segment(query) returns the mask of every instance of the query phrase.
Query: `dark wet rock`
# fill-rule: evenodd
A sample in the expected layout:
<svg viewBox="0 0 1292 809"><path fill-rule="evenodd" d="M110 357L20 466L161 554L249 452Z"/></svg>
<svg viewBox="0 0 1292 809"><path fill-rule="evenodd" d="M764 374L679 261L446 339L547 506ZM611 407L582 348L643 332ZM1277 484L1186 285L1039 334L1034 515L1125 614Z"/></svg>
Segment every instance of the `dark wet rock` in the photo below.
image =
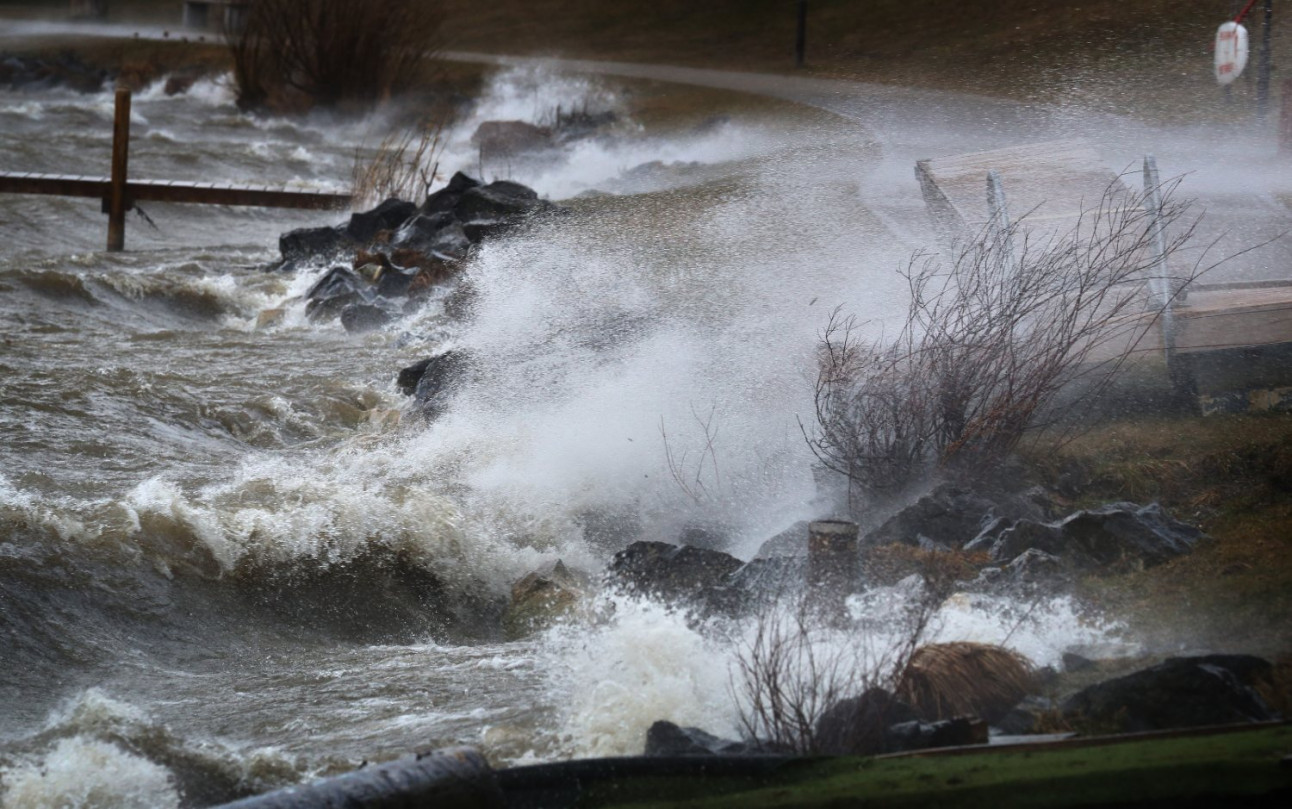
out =
<svg viewBox="0 0 1292 809"><path fill-rule="evenodd" d="M461 172L457 172L450 179L446 186L430 194L419 208L421 213L429 215L451 212L457 204L462 194L471 189L480 186L480 182Z"/></svg>
<svg viewBox="0 0 1292 809"><path fill-rule="evenodd" d="M682 528L678 536L677 544L712 550L717 550L727 545L730 540L730 533L725 527L714 525L689 525Z"/></svg>
<svg viewBox="0 0 1292 809"><path fill-rule="evenodd" d="M806 556L809 521L804 520L797 522L763 542L756 553L754 558L762 558L792 556Z"/></svg>
<svg viewBox="0 0 1292 809"><path fill-rule="evenodd" d="M365 243L372 241L380 232L396 230L417 213L418 208L414 203L392 198L386 200L372 210L352 214L345 230L346 234L356 242Z"/></svg>
<svg viewBox="0 0 1292 809"><path fill-rule="evenodd" d="M758 742L745 742L720 738L696 727L681 727L671 722L662 720L654 723L647 731L644 753L647 756L733 755L760 755L789 752L770 743Z"/></svg>
<svg viewBox="0 0 1292 809"><path fill-rule="evenodd" d="M887 729L884 739L884 752L893 753L936 748L988 744L988 726L984 721L971 717L957 717L950 719L928 722L916 720L894 724Z"/></svg>
<svg viewBox="0 0 1292 809"><path fill-rule="evenodd" d="M1092 670L1097 667L1097 662L1079 654L1070 651L1062 654L1062 662L1064 671L1071 673Z"/></svg>
<svg viewBox="0 0 1292 809"><path fill-rule="evenodd" d="M440 212L433 214L417 214L402 224L392 237L390 243L391 247L410 249L429 254L438 254L447 258L458 259L464 258L471 244L460 222L449 212Z"/></svg>
<svg viewBox="0 0 1292 809"><path fill-rule="evenodd" d="M402 392L415 397L426 416L434 416L442 411L453 391L468 369L468 353L461 350L450 350L404 368L399 372L396 382Z"/></svg>
<svg viewBox="0 0 1292 809"><path fill-rule="evenodd" d="M502 617L502 626L505 637L509 640L516 640L550 627L558 621L572 613L586 594L585 582L559 560L552 565L526 575L515 583L511 590L511 599Z"/></svg>
<svg viewBox="0 0 1292 809"><path fill-rule="evenodd" d="M495 120L482 122L471 136L471 143L477 147L483 160L487 160L520 156L549 149L554 145L552 130L517 120L500 121Z"/></svg>
<svg viewBox="0 0 1292 809"><path fill-rule="evenodd" d="M652 596L668 602L692 603L709 592L726 588L728 578L744 565L740 560L720 551L649 541L638 541L614 555L607 569L607 581L610 585L630 593Z"/></svg>
<svg viewBox="0 0 1292 809"><path fill-rule="evenodd" d="M101 91L111 76L107 71L90 66L74 53L66 52L53 57L16 55L0 55L0 84L14 90L40 91L64 87L80 93L96 93Z"/></svg>
<svg viewBox="0 0 1292 809"><path fill-rule="evenodd" d="M636 508L619 507L609 508L587 509L576 515L576 521L581 529L584 542L595 549L605 552L615 552L623 549L641 536L642 526L639 512Z"/></svg>
<svg viewBox="0 0 1292 809"><path fill-rule="evenodd" d="M515 182L500 180L483 186L479 186L465 190L452 211L464 224L481 223L498 223L511 221L542 208L544 204L533 189Z"/></svg>
<svg viewBox="0 0 1292 809"><path fill-rule="evenodd" d="M1067 567L1059 557L1031 547L1002 567L991 567L983 568L976 579L968 585L970 590L1022 594L1032 594L1038 591L1055 590L1070 580L1071 576Z"/></svg>
<svg viewBox="0 0 1292 809"><path fill-rule="evenodd" d="M1028 696L995 723L996 729L1007 735L1029 735L1048 732L1055 730L1054 719L1058 714L1057 706L1051 699L1040 696Z"/></svg>
<svg viewBox="0 0 1292 809"><path fill-rule="evenodd" d="M1132 732L1266 721L1280 718L1253 687L1271 676L1272 666L1268 661L1248 655L1210 655L1197 657L1171 658L1156 666L1088 687L1062 702L1062 712L1071 723L1097 732Z"/></svg>
<svg viewBox="0 0 1292 809"><path fill-rule="evenodd" d="M737 591L761 599L773 599L779 596L796 592L801 588L805 580L807 566L805 557L785 557L756 558L745 564L728 577L728 586Z"/></svg>
<svg viewBox="0 0 1292 809"><path fill-rule="evenodd" d="M356 301L348 303L341 308L339 315L341 323L348 333L361 333L376 330L387 324L398 317L402 313L388 304L377 302L362 302Z"/></svg>
<svg viewBox="0 0 1292 809"><path fill-rule="evenodd" d="M986 552L997 561L1012 560L1029 550L1037 550L1058 558L1080 570L1100 568L1151 567L1191 552L1197 541L1206 536L1199 529L1171 518L1157 503L1144 506L1127 503L1113 503L1098 508L1079 511L1058 522L1041 523L1030 520L1020 520L1011 524L1002 523L982 533L966 546L965 550Z"/></svg>
<svg viewBox="0 0 1292 809"><path fill-rule="evenodd" d="M397 376L396 385L405 396L411 396L415 394L419 381L430 365L436 361L437 357L430 357L401 369Z"/></svg>
<svg viewBox="0 0 1292 809"><path fill-rule="evenodd" d="M338 315L348 305L367 301L364 291L368 284L357 272L345 267L333 267L316 282L306 294L306 313L310 320L314 321Z"/></svg>
<svg viewBox="0 0 1292 809"><path fill-rule="evenodd" d="M930 547L959 548L979 535L985 527L997 518L1042 520L1046 517L1043 508L1034 501L1032 492L1023 495L1003 494L990 496L950 484L941 484L909 506L904 508L865 536L864 544L874 545L900 543Z"/></svg>
<svg viewBox="0 0 1292 809"><path fill-rule="evenodd" d="M296 262L313 258L332 259L343 251L356 249L357 244L341 227L317 227L296 229L281 235L279 239L279 248L284 262Z"/></svg>
<svg viewBox="0 0 1292 809"><path fill-rule="evenodd" d="M893 694L882 688L871 688L859 696L843 699L828 708L817 720L814 731L817 752L829 755L872 755L887 752L888 730L891 726L919 720L913 708L897 699Z"/></svg>
<svg viewBox="0 0 1292 809"><path fill-rule="evenodd" d="M380 274L377 281L377 294L387 298L397 298L407 295L411 286L419 273L415 270L411 271L391 265Z"/></svg>

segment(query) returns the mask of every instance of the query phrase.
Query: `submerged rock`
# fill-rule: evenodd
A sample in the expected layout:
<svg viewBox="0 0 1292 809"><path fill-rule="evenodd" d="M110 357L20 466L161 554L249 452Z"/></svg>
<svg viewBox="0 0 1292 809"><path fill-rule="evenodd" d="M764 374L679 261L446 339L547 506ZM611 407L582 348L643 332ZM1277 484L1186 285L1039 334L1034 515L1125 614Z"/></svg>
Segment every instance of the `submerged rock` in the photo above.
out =
<svg viewBox="0 0 1292 809"><path fill-rule="evenodd" d="M584 583L559 560L546 570L532 572L516 582L511 589L511 599L502 617L504 636L509 640L516 640L548 628L561 619L573 613L586 594Z"/></svg>
<svg viewBox="0 0 1292 809"><path fill-rule="evenodd" d="M405 395L413 396L420 406L424 415L431 416L438 415L443 409L456 384L464 377L469 365L469 354L461 350L451 350L428 358L400 370L395 383Z"/></svg>
<svg viewBox="0 0 1292 809"><path fill-rule="evenodd" d="M1070 722L1097 732L1132 732L1278 720L1279 716L1253 687L1272 675L1272 666L1267 660L1247 655L1210 655L1197 657L1170 658L1158 665L1088 687L1064 701L1060 708Z"/></svg>

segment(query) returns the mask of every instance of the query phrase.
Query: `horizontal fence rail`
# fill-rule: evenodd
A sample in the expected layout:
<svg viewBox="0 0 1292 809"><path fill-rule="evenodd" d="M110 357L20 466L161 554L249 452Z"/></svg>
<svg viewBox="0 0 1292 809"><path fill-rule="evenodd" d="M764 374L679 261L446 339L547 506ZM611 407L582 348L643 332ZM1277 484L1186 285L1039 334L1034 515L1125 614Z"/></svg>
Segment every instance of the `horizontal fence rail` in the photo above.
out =
<svg viewBox="0 0 1292 809"><path fill-rule="evenodd" d="M320 192L256 186L230 186L211 183L153 180L128 180L127 171L131 92L120 87L116 92L111 176L106 178L42 173L0 173L0 193L51 195L100 199L109 218L107 248L110 252L124 249L124 215L139 202L149 201L318 210L343 209L353 201L350 193Z"/></svg>

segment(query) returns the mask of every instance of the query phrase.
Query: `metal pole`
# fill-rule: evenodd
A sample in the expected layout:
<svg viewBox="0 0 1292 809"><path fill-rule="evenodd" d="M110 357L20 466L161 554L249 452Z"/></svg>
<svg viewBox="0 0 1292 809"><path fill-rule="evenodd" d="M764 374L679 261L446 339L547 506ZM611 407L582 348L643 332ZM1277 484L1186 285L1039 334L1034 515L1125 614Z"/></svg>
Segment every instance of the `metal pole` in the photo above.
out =
<svg viewBox="0 0 1292 809"><path fill-rule="evenodd" d="M795 67L803 67L805 59L807 0L798 0L797 5L797 27L795 45Z"/></svg>
<svg viewBox="0 0 1292 809"><path fill-rule="evenodd" d="M1262 40L1262 49L1257 80L1257 116L1259 121L1264 122L1268 116L1271 73L1271 40L1272 18L1272 0L1265 0Z"/></svg>
<svg viewBox="0 0 1292 809"><path fill-rule="evenodd" d="M1143 165L1143 179L1146 209L1149 216L1149 233L1152 256L1150 287L1156 306L1160 307L1161 328L1164 359L1171 382L1179 389L1183 384L1176 361L1176 336L1173 310L1176 296L1167 274L1165 239L1162 206L1161 187L1155 157L1146 154Z"/></svg>
<svg viewBox="0 0 1292 809"><path fill-rule="evenodd" d="M987 177L987 200L989 215L988 235L990 243L989 247L996 250L1005 266L1011 269L1015 267L1010 218L1005 194L999 173L995 170L989 170Z"/></svg>
<svg viewBox="0 0 1292 809"><path fill-rule="evenodd" d="M109 218L107 248L109 252L121 251L124 247L125 223L125 213L130 207L126 191L131 101L131 91L125 88L117 88L115 96L115 107L110 188L108 197L106 201Z"/></svg>

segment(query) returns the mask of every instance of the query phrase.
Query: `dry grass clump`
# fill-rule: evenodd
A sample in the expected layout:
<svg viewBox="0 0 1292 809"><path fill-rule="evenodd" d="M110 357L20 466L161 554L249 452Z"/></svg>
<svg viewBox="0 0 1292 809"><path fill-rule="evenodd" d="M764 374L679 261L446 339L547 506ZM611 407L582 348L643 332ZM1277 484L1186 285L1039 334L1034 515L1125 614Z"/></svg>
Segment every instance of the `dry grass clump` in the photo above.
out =
<svg viewBox="0 0 1292 809"><path fill-rule="evenodd" d="M999 720L1033 689L1034 669L1025 657L1004 647L969 642L926 644L915 650L900 678L896 690L897 697L911 705L924 718L935 720L965 715L979 716L990 723Z"/></svg>
<svg viewBox="0 0 1292 809"><path fill-rule="evenodd" d="M439 157L445 146L446 118L436 117L404 130L397 130L383 139L372 156L366 158L357 150L353 172L353 194L356 207L362 209L390 198L420 202L428 195L431 187L438 177Z"/></svg>

